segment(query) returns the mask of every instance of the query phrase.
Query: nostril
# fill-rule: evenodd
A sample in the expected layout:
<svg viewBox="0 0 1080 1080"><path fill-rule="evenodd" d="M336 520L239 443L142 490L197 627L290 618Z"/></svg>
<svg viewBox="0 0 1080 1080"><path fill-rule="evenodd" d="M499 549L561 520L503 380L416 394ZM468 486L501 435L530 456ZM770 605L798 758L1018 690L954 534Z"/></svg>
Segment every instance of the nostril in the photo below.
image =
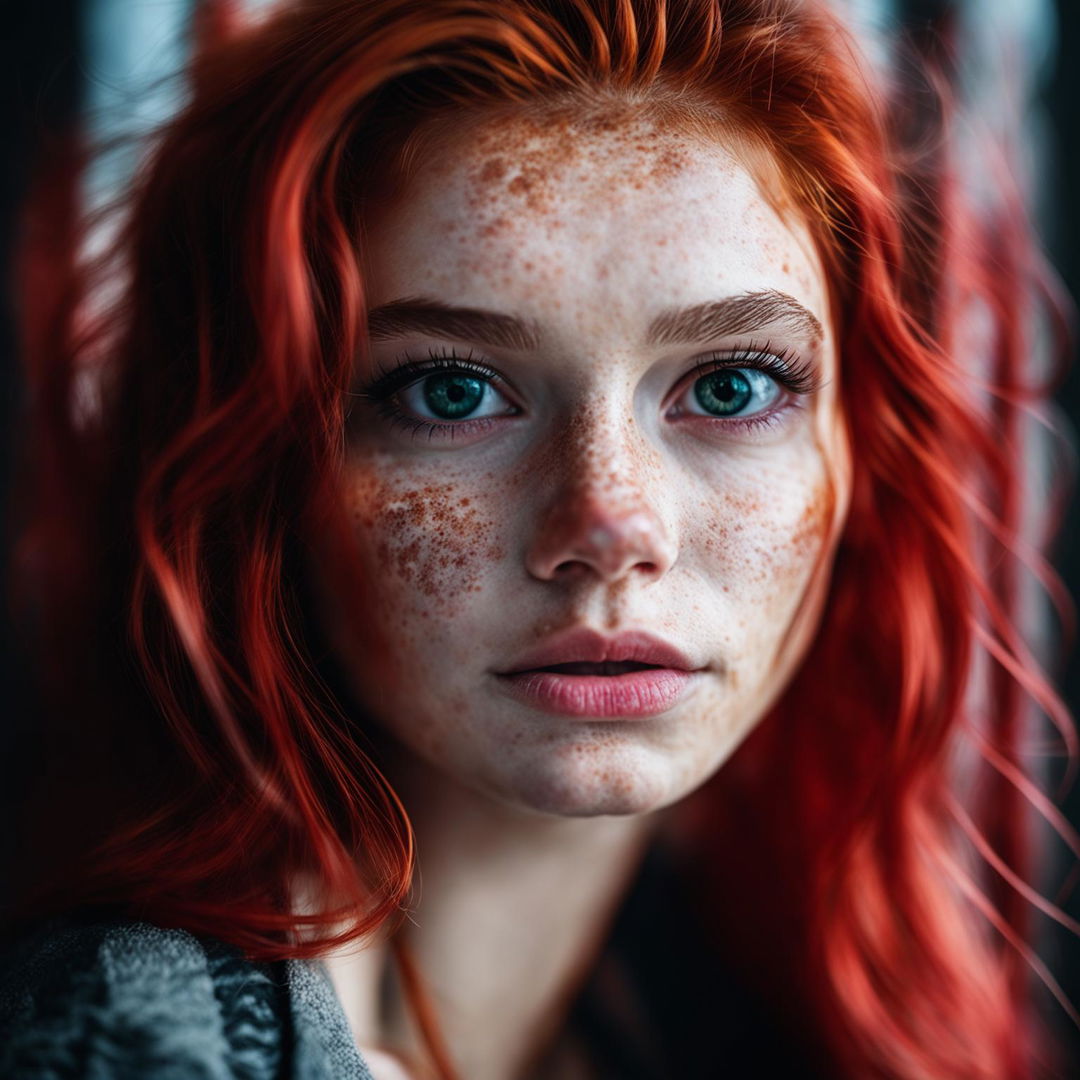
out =
<svg viewBox="0 0 1080 1080"><path fill-rule="evenodd" d="M555 568L555 574L566 575L589 571L589 564L582 560L568 560L558 564ZM641 561L634 561L633 567L650 575L656 574L658 568L656 563Z"/></svg>

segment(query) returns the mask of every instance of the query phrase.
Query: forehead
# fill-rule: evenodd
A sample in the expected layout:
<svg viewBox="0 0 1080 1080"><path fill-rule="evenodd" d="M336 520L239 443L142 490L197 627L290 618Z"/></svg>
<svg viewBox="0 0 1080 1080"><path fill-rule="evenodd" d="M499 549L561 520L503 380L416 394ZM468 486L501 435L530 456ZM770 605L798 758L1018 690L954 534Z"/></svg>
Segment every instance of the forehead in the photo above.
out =
<svg viewBox="0 0 1080 1080"><path fill-rule="evenodd" d="M605 333L639 339L643 328L661 311L764 288L785 291L826 321L827 307L822 269L806 227L793 210L782 211L783 195L756 158L733 140L681 132L644 118L618 117L595 121L566 117L539 119L517 114L455 127L443 122L430 139L423 140L409 180L397 197L367 224L367 246L371 306L418 294L465 306L508 310L558 334Z"/></svg>

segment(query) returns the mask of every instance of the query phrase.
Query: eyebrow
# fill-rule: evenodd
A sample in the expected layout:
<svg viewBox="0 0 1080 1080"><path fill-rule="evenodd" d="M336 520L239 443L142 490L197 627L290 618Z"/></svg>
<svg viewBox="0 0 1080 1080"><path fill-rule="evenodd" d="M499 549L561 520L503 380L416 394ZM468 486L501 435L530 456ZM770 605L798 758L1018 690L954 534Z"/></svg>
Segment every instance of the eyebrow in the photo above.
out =
<svg viewBox="0 0 1080 1080"><path fill-rule="evenodd" d="M801 333L814 340L823 338L822 324L816 316L790 295L774 290L762 290L736 295L720 300L664 312L651 323L647 339L649 344L686 344L739 333L751 333L773 324L785 325L790 331Z"/></svg>
<svg viewBox="0 0 1080 1080"><path fill-rule="evenodd" d="M653 345L688 344L738 333L750 333L778 323L818 341L823 335L822 325L816 316L791 296L775 290L760 290L662 313L650 324L646 342ZM378 306L368 312L368 333L371 340L388 340L416 332L426 332L451 339L519 350L538 349L541 335L535 323L513 316L480 309L453 306L426 297L409 297Z"/></svg>
<svg viewBox="0 0 1080 1080"><path fill-rule="evenodd" d="M451 306L438 301L420 297L410 297L376 307L368 311L368 332L371 340L384 340L415 332L425 332L461 341L474 341L492 346L523 350L539 348L540 335L535 325L518 317L472 308Z"/></svg>

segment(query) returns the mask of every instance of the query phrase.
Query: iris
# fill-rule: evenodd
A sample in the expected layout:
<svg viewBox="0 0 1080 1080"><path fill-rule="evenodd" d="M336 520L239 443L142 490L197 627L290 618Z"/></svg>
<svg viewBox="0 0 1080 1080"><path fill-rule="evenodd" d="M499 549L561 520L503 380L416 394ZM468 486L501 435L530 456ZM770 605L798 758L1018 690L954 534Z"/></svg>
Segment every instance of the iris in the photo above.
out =
<svg viewBox="0 0 1080 1080"><path fill-rule="evenodd" d="M741 412L753 396L753 391L746 373L739 370L723 370L713 372L697 381L694 386L695 398L703 409L718 415L731 415Z"/></svg>
<svg viewBox="0 0 1080 1080"><path fill-rule="evenodd" d="M484 382L474 378L455 374L443 374L426 378L423 387L424 401L434 414L443 419L456 419L466 416L476 408L483 399L486 386Z"/></svg>

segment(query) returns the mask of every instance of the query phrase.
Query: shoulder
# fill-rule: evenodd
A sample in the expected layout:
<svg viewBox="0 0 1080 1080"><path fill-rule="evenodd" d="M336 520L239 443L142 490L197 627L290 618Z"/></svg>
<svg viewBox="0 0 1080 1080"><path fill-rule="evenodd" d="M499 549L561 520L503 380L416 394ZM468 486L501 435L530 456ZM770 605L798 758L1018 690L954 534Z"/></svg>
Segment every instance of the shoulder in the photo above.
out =
<svg viewBox="0 0 1080 1080"><path fill-rule="evenodd" d="M5 949L0 969L0 1076L16 1078L146 1077L269 1080L280 1075L285 994L272 965L251 964L229 947L200 939L184 931L131 921L82 923L66 920L49 924Z"/></svg>

